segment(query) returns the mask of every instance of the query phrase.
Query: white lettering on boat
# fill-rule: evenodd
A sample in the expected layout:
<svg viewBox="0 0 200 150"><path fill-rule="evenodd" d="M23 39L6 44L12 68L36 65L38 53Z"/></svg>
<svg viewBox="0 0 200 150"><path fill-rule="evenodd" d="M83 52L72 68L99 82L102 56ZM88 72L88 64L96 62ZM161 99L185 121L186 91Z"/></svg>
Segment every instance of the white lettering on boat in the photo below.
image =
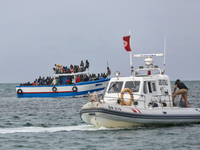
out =
<svg viewBox="0 0 200 150"><path fill-rule="evenodd" d="M168 83L167 80L157 80L159 81L159 85L167 85L168 87Z"/></svg>

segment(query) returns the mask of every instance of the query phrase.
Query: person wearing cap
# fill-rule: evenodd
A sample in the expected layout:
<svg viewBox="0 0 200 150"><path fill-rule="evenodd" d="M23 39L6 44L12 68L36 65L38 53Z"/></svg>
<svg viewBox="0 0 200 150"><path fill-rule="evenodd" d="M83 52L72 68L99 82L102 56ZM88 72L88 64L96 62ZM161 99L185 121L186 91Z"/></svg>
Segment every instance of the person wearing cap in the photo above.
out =
<svg viewBox="0 0 200 150"><path fill-rule="evenodd" d="M189 108L189 106L187 98L188 94L188 89L183 82L181 82L178 78L175 83L174 92L173 91L172 95L173 93L172 100L174 104L174 98L176 95L180 95L181 94L182 95L181 100L184 99L186 104L186 107ZM176 91L176 90L178 86L179 90Z"/></svg>

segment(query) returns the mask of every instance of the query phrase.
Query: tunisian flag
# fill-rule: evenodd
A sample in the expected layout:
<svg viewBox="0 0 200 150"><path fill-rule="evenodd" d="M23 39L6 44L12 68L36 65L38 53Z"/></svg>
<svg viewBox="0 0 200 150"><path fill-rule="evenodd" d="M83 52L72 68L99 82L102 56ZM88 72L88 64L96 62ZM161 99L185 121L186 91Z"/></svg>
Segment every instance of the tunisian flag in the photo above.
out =
<svg viewBox="0 0 200 150"><path fill-rule="evenodd" d="M123 39L124 47L126 50L127 51L131 51L130 44L130 36L124 36Z"/></svg>

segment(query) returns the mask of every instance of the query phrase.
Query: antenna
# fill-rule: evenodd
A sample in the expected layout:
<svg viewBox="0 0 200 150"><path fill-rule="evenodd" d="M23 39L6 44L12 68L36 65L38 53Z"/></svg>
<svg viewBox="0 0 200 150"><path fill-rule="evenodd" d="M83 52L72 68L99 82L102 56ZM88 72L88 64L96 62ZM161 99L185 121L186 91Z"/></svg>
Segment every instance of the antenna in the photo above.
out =
<svg viewBox="0 0 200 150"><path fill-rule="evenodd" d="M165 71L165 63L166 51L166 37L165 35L164 42L164 59L163 70L163 74Z"/></svg>
<svg viewBox="0 0 200 150"><path fill-rule="evenodd" d="M145 60L144 61L146 65L146 68L153 68L153 62L154 62L152 58L153 57L163 57L163 54L138 54L133 56L137 58L141 57L145 57Z"/></svg>

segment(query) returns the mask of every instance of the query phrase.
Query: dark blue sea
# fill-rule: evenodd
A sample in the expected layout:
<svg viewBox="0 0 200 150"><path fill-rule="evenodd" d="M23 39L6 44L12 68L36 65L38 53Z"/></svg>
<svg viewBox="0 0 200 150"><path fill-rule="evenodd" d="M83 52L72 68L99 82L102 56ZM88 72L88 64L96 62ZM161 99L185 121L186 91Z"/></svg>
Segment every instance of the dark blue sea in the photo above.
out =
<svg viewBox="0 0 200 150"><path fill-rule="evenodd" d="M79 115L79 112L82 106L87 102L87 98L17 98L15 91L15 86L18 84L0 84L0 150L8 150L12 149L16 150L45 149L55 150L63 149L68 150L75 149L100 150L104 149L109 150L116 150L120 149L131 150L131 149L138 150L161 150L159 149L168 150L200 150L200 124L188 124L173 126L150 126L148 127L140 126L127 129L114 128L110 129L102 127L103 128L96 128L82 121ZM191 107L200 107L200 81L183 81L189 89L189 93L188 97ZM171 82L173 88L175 82Z"/></svg>

